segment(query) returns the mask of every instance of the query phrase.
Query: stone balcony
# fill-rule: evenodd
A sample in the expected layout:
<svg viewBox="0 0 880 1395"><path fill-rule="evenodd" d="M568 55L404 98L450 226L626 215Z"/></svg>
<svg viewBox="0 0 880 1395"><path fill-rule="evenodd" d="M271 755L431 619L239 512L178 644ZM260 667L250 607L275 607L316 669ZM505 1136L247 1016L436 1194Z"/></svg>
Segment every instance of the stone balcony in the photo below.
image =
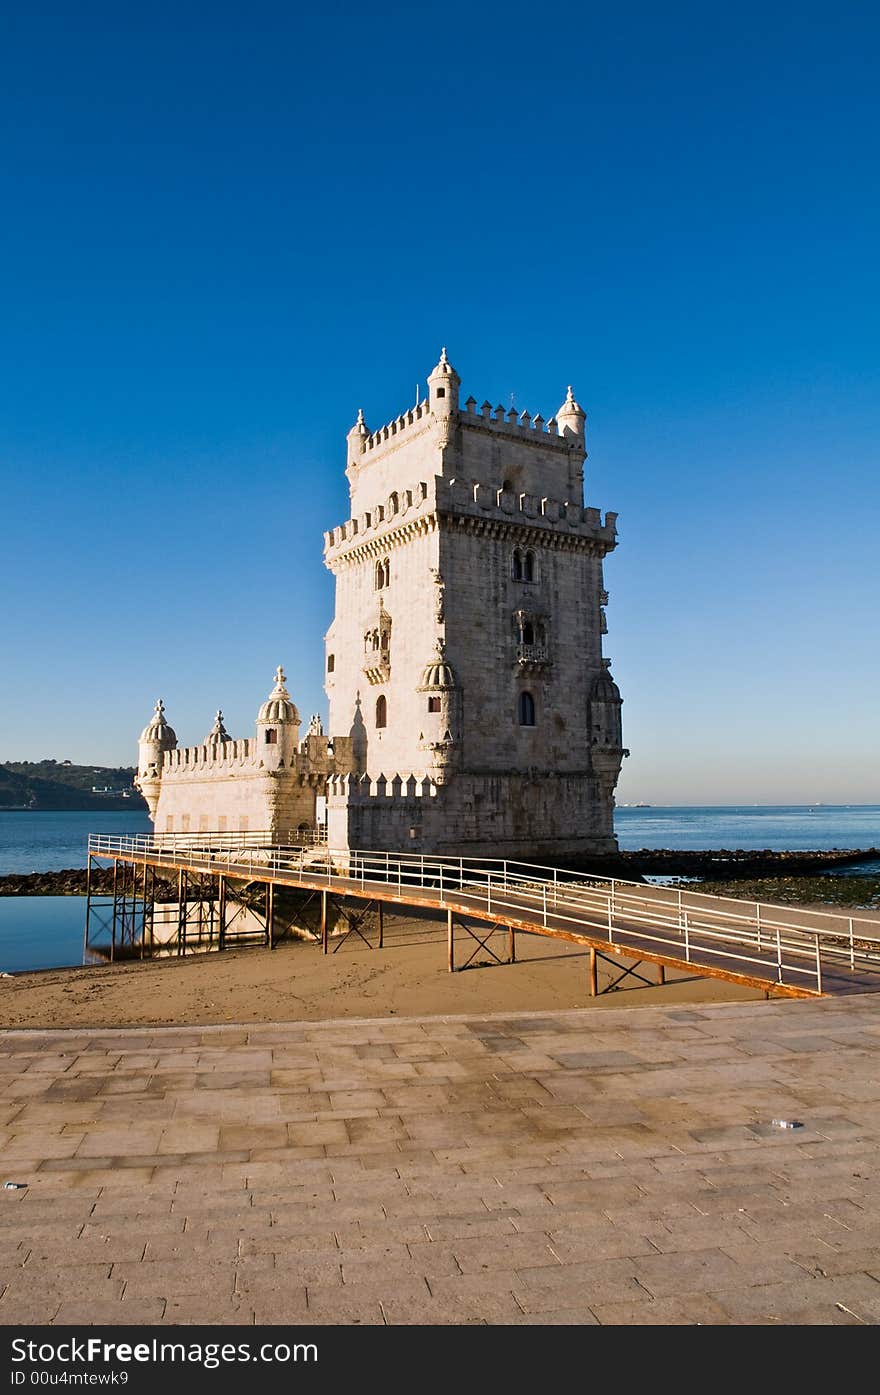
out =
<svg viewBox="0 0 880 1395"><path fill-rule="evenodd" d="M517 644L515 651L516 661L521 670L531 672L545 668L549 666L550 660L548 646L541 644Z"/></svg>

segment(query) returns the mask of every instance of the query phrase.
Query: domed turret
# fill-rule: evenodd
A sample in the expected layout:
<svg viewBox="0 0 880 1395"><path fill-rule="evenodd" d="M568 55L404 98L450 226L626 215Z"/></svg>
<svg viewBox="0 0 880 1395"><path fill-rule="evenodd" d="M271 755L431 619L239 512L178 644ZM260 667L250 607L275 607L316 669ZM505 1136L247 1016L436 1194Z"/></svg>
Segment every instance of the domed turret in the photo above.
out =
<svg viewBox="0 0 880 1395"><path fill-rule="evenodd" d="M258 722L294 722L298 725L300 721L299 713L286 687L286 677L282 668L279 664L275 676L275 685L267 700L262 705L258 714Z"/></svg>
<svg viewBox="0 0 880 1395"><path fill-rule="evenodd" d="M152 718L140 735L139 742L138 770L134 783L146 799L150 817L154 819L159 797L164 753L176 749L178 737L165 718L164 703L160 698L156 703Z"/></svg>
<svg viewBox="0 0 880 1395"><path fill-rule="evenodd" d="M369 434L365 421L363 410L359 409L356 422L347 434L347 463L349 467L359 463L364 450L364 444Z"/></svg>
<svg viewBox="0 0 880 1395"><path fill-rule="evenodd" d="M437 639L435 658L425 666L417 691L424 695L424 707L421 718L420 746L426 753L431 778L438 784L444 783L455 763L457 753L458 715L459 696L454 670L445 657L445 645L443 639Z"/></svg>
<svg viewBox="0 0 880 1395"><path fill-rule="evenodd" d="M154 712L149 723L143 730L139 738L140 742L154 744L164 751L174 749L177 744L176 734L166 720L164 703L162 699L156 701Z"/></svg>
<svg viewBox="0 0 880 1395"><path fill-rule="evenodd" d="M562 436L573 436L582 442L585 432L586 413L574 397L572 388L569 384L565 401L559 410L556 419Z"/></svg>
<svg viewBox="0 0 880 1395"><path fill-rule="evenodd" d="M260 764L268 768L288 767L298 748L299 741L300 715L287 689L283 668L279 665L276 671L274 688L259 710L256 725L257 755Z"/></svg>
<svg viewBox="0 0 880 1395"><path fill-rule="evenodd" d="M451 666L442 655L438 655L423 671L418 691L446 690L455 688L456 684L454 672Z"/></svg>
<svg viewBox="0 0 880 1395"><path fill-rule="evenodd" d="M459 401L460 378L448 360L445 346L442 350L440 360L429 376L428 380L430 406L435 416L442 418L451 416L458 411Z"/></svg>
<svg viewBox="0 0 880 1395"><path fill-rule="evenodd" d="M623 758L627 753L622 746L621 698L619 690L607 668L609 661L605 660L603 670L595 679L590 690L589 711L589 736L593 768L599 779L607 785L610 794L618 777Z"/></svg>
<svg viewBox="0 0 880 1395"><path fill-rule="evenodd" d="M216 714L214 724L203 744L210 749L215 749L232 739L224 727L222 710L218 710Z"/></svg>

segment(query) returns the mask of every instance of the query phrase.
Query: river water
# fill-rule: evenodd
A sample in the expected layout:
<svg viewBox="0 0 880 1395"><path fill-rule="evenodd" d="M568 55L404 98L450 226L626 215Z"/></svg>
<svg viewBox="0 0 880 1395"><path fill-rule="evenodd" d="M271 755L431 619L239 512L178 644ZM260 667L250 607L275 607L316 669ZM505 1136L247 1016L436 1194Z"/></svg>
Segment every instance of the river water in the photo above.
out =
<svg viewBox="0 0 880 1395"><path fill-rule="evenodd" d="M621 850L664 848L680 850L824 850L880 847L880 806L731 806L723 807L620 807L615 812L615 826ZM117 813L0 811L0 875L85 867L89 833L149 832L152 827L146 813L121 811ZM0 971L13 972L81 963L85 902L82 897L0 897ZM858 872L880 874L880 861L860 866Z"/></svg>

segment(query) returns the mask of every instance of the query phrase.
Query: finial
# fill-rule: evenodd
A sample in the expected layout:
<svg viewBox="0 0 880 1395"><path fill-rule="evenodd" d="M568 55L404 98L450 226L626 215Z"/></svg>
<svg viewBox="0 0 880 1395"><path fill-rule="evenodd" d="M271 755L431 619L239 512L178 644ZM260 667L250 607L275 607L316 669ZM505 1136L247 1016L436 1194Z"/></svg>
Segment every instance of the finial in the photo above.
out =
<svg viewBox="0 0 880 1395"><path fill-rule="evenodd" d="M276 669L275 676L276 686L283 686L286 682L286 677L283 670L283 667L279 664Z"/></svg>
<svg viewBox="0 0 880 1395"><path fill-rule="evenodd" d="M358 412L356 425L361 426L365 425L365 421L363 409L359 407Z"/></svg>
<svg viewBox="0 0 880 1395"><path fill-rule="evenodd" d="M441 350L440 365L448 365L447 351L446 346L443 346Z"/></svg>
<svg viewBox="0 0 880 1395"><path fill-rule="evenodd" d="M222 725L223 721L223 717L222 710L218 709L215 716L215 723L218 725Z"/></svg>
<svg viewBox="0 0 880 1395"><path fill-rule="evenodd" d="M155 707L155 711L160 717L164 715L165 708L163 700L161 698L156 701Z"/></svg>
<svg viewBox="0 0 880 1395"><path fill-rule="evenodd" d="M569 384L567 388L567 395L566 402L573 402L574 400L572 385Z"/></svg>

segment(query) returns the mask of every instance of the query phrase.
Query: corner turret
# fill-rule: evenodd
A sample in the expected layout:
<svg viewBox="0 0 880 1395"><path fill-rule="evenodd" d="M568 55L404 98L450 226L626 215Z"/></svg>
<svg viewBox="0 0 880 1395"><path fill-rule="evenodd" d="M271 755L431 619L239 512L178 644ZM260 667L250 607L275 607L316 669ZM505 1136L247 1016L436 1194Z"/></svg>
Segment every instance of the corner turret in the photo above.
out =
<svg viewBox="0 0 880 1395"><path fill-rule="evenodd" d="M259 710L256 725L256 754L259 765L269 769L290 768L299 746L300 715L286 687L286 680L283 668L279 665L276 671L274 688Z"/></svg>
<svg viewBox="0 0 880 1395"><path fill-rule="evenodd" d="M590 753L593 768L607 799L611 800L623 760L629 753L622 745L621 697L620 692L609 671L610 660L603 660L603 669L593 682L589 697L589 725Z"/></svg>
<svg viewBox="0 0 880 1395"><path fill-rule="evenodd" d="M365 443L369 434L365 422L363 410L359 409L356 422L347 435L347 469L359 464L365 448Z"/></svg>
<svg viewBox="0 0 880 1395"><path fill-rule="evenodd" d="M156 703L152 718L140 735L138 749L138 768L134 783L146 799L150 818L154 820L159 799L163 761L165 752L173 750L177 747L177 735L166 721L164 703L160 698Z"/></svg>
<svg viewBox="0 0 880 1395"><path fill-rule="evenodd" d="M574 436L583 444L585 432L586 413L574 397L571 385L569 384L565 401L558 411L556 418L560 433L563 437Z"/></svg>
<svg viewBox="0 0 880 1395"><path fill-rule="evenodd" d="M446 348L443 347L439 362L428 377L429 405L435 416L439 418L450 418L458 412L459 402L460 378L448 360Z"/></svg>

